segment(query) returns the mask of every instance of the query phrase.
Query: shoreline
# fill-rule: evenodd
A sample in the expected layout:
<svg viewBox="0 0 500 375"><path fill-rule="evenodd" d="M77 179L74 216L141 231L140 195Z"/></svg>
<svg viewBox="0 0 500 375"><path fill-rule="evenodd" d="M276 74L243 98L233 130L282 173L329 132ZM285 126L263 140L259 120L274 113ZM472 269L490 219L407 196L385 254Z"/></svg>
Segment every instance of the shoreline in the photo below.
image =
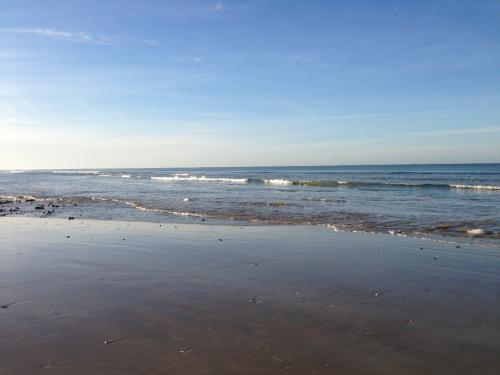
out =
<svg viewBox="0 0 500 375"><path fill-rule="evenodd" d="M84 374L98 373L121 374L149 373L220 374L290 373L343 374L497 374L499 369L500 325L497 316L500 306L498 295L500 254L496 248L474 245L462 245L380 234L337 232L318 226L230 226L116 221L47 219L9 217L0 219L0 302L0 326L3 332L0 342L0 372L8 374L42 372Z"/></svg>
<svg viewBox="0 0 500 375"><path fill-rule="evenodd" d="M0 196L0 217L56 218L63 219L111 221L188 224L240 226L300 226L327 227L334 231L356 233L384 234L454 243L476 244L485 246L500 247L500 234L488 232L480 228L459 229L449 233L429 231L407 231L395 229L379 229L358 227L354 225L349 225L337 223L280 221L234 218L225 218L192 212L180 212L143 207L132 202L124 201L108 198L92 198L91 202L106 202L112 204L124 204L131 213L128 217L120 217L116 219L111 216L105 216L109 212L105 210L102 215L96 217L92 210L87 208L85 204L76 203L79 198L64 198L37 197L29 195L5 196Z"/></svg>

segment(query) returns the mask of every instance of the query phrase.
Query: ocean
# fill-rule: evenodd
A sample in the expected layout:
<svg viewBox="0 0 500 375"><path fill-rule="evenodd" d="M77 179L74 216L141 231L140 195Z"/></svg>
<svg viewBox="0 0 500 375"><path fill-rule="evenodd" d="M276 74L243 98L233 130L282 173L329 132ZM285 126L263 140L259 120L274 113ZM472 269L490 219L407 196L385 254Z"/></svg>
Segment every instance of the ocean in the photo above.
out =
<svg viewBox="0 0 500 375"><path fill-rule="evenodd" d="M10 215L67 217L99 219L186 222L247 225L252 224L299 224L326 225L335 230L379 232L406 235L456 237L479 240L493 244L500 244L500 164L479 164L453 165L324 166L306 167L200 168L59 170L0 171L0 215Z"/></svg>

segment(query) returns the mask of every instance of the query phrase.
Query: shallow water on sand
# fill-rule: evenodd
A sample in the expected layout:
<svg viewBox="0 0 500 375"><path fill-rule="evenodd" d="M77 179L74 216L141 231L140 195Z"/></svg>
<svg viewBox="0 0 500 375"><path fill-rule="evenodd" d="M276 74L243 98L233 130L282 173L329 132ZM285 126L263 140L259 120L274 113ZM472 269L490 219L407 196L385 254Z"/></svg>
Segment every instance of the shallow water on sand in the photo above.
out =
<svg viewBox="0 0 500 375"><path fill-rule="evenodd" d="M496 248L372 234L337 233L322 227L286 226L211 226L123 222L13 218L0 218L0 374L50 373L57 374L232 374L386 374L391 375L436 374L497 374L500 367L499 272L500 254Z"/></svg>
<svg viewBox="0 0 500 375"><path fill-rule="evenodd" d="M358 166L316 167L236 168L83 170L29 171L4 171L0 173L0 201L13 201L10 205L0 205L0 215L69 216L102 219L190 222L231 223L324 224L339 229L429 235L438 235L481 238L485 242L500 244L500 164L477 164L471 165ZM14 201L19 196L38 198L36 202ZM35 210L36 204L42 205L45 209Z"/></svg>

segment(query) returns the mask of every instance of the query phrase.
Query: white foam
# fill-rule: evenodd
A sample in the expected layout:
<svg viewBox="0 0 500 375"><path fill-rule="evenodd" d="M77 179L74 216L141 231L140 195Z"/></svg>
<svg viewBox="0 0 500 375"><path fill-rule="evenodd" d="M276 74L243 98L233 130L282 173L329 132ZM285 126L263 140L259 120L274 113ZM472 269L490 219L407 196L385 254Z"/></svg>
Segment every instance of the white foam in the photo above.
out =
<svg viewBox="0 0 500 375"><path fill-rule="evenodd" d="M84 174L91 175L96 175L100 173L99 171L89 170L53 170L52 173L57 174L79 174L86 175Z"/></svg>
<svg viewBox="0 0 500 375"><path fill-rule="evenodd" d="M476 229L471 229L467 230L467 234L474 236L478 236L487 234L488 232L488 231L482 228L474 228Z"/></svg>
<svg viewBox="0 0 500 375"><path fill-rule="evenodd" d="M129 178L132 176L128 174L123 174L122 173L121 178Z"/></svg>
<svg viewBox="0 0 500 375"><path fill-rule="evenodd" d="M500 186L488 185L467 185L455 184L449 186L456 189L465 189L484 190L494 190L492 191L500 190Z"/></svg>
<svg viewBox="0 0 500 375"><path fill-rule="evenodd" d="M215 178L203 176L186 176L178 174L171 176L154 176L150 178L154 180L167 181L171 181L175 182L182 181L208 182L220 182L227 183L244 184L248 182L248 179L236 178Z"/></svg>
<svg viewBox="0 0 500 375"><path fill-rule="evenodd" d="M118 203L125 204L136 209L140 211L154 212L172 215L179 216L202 217L206 217L206 215L192 212L175 211L164 209L158 208L154 208L146 207L134 202L124 200L116 199L109 199L112 201ZM104 198L103 200L108 200Z"/></svg>
<svg viewBox="0 0 500 375"><path fill-rule="evenodd" d="M22 170L11 170L7 173L14 174L18 174L23 173L26 171Z"/></svg>
<svg viewBox="0 0 500 375"><path fill-rule="evenodd" d="M264 180L265 185L266 184L275 185L288 185L292 184L292 181L284 179L270 179L268 180Z"/></svg>
<svg viewBox="0 0 500 375"><path fill-rule="evenodd" d="M334 232L341 232L341 230L337 225L331 224L329 224L325 225L329 228L333 229Z"/></svg>

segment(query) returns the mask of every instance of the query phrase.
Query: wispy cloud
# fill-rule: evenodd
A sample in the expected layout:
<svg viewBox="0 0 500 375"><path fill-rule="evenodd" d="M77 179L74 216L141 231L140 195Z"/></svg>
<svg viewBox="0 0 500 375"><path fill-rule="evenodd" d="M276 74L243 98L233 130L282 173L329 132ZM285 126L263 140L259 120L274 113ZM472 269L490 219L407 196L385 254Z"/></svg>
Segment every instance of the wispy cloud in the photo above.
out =
<svg viewBox="0 0 500 375"><path fill-rule="evenodd" d="M318 63L319 61L318 59L311 57L304 57L298 56L294 56L289 58L290 61L297 63L305 64L309 64Z"/></svg>
<svg viewBox="0 0 500 375"><path fill-rule="evenodd" d="M137 38L133 38L130 40L136 43L148 45L152 46L156 46L160 43L158 41L150 39Z"/></svg>
<svg viewBox="0 0 500 375"><path fill-rule="evenodd" d="M113 38L100 36L95 36L85 32L77 32L63 31L50 28L0 28L0 32L3 32L19 34L26 34L68 41L69 42L83 43L94 44L109 45L114 43Z"/></svg>
<svg viewBox="0 0 500 375"><path fill-rule="evenodd" d="M224 7L222 3L223 2L217 2L212 8L212 10L216 11L220 11L224 9Z"/></svg>
<svg viewBox="0 0 500 375"><path fill-rule="evenodd" d="M204 8L211 12L223 12L238 11L250 9L254 7L258 3L252 3L236 5L232 4L228 6L221 1L218 1L210 7L208 8Z"/></svg>
<svg viewBox="0 0 500 375"><path fill-rule="evenodd" d="M176 56L178 57L174 57L173 60L178 63L192 63L197 64L201 62L202 62L202 58L198 56L192 57L184 57Z"/></svg>
<svg viewBox="0 0 500 375"><path fill-rule="evenodd" d="M131 42L155 46L159 44L156 40L137 38L131 38L125 39L119 36L112 36L94 35L86 32L78 31L77 32L60 30L49 28L0 28L0 32L7 33L32 35L36 36L62 40L68 42L101 45L114 45L125 42Z"/></svg>

